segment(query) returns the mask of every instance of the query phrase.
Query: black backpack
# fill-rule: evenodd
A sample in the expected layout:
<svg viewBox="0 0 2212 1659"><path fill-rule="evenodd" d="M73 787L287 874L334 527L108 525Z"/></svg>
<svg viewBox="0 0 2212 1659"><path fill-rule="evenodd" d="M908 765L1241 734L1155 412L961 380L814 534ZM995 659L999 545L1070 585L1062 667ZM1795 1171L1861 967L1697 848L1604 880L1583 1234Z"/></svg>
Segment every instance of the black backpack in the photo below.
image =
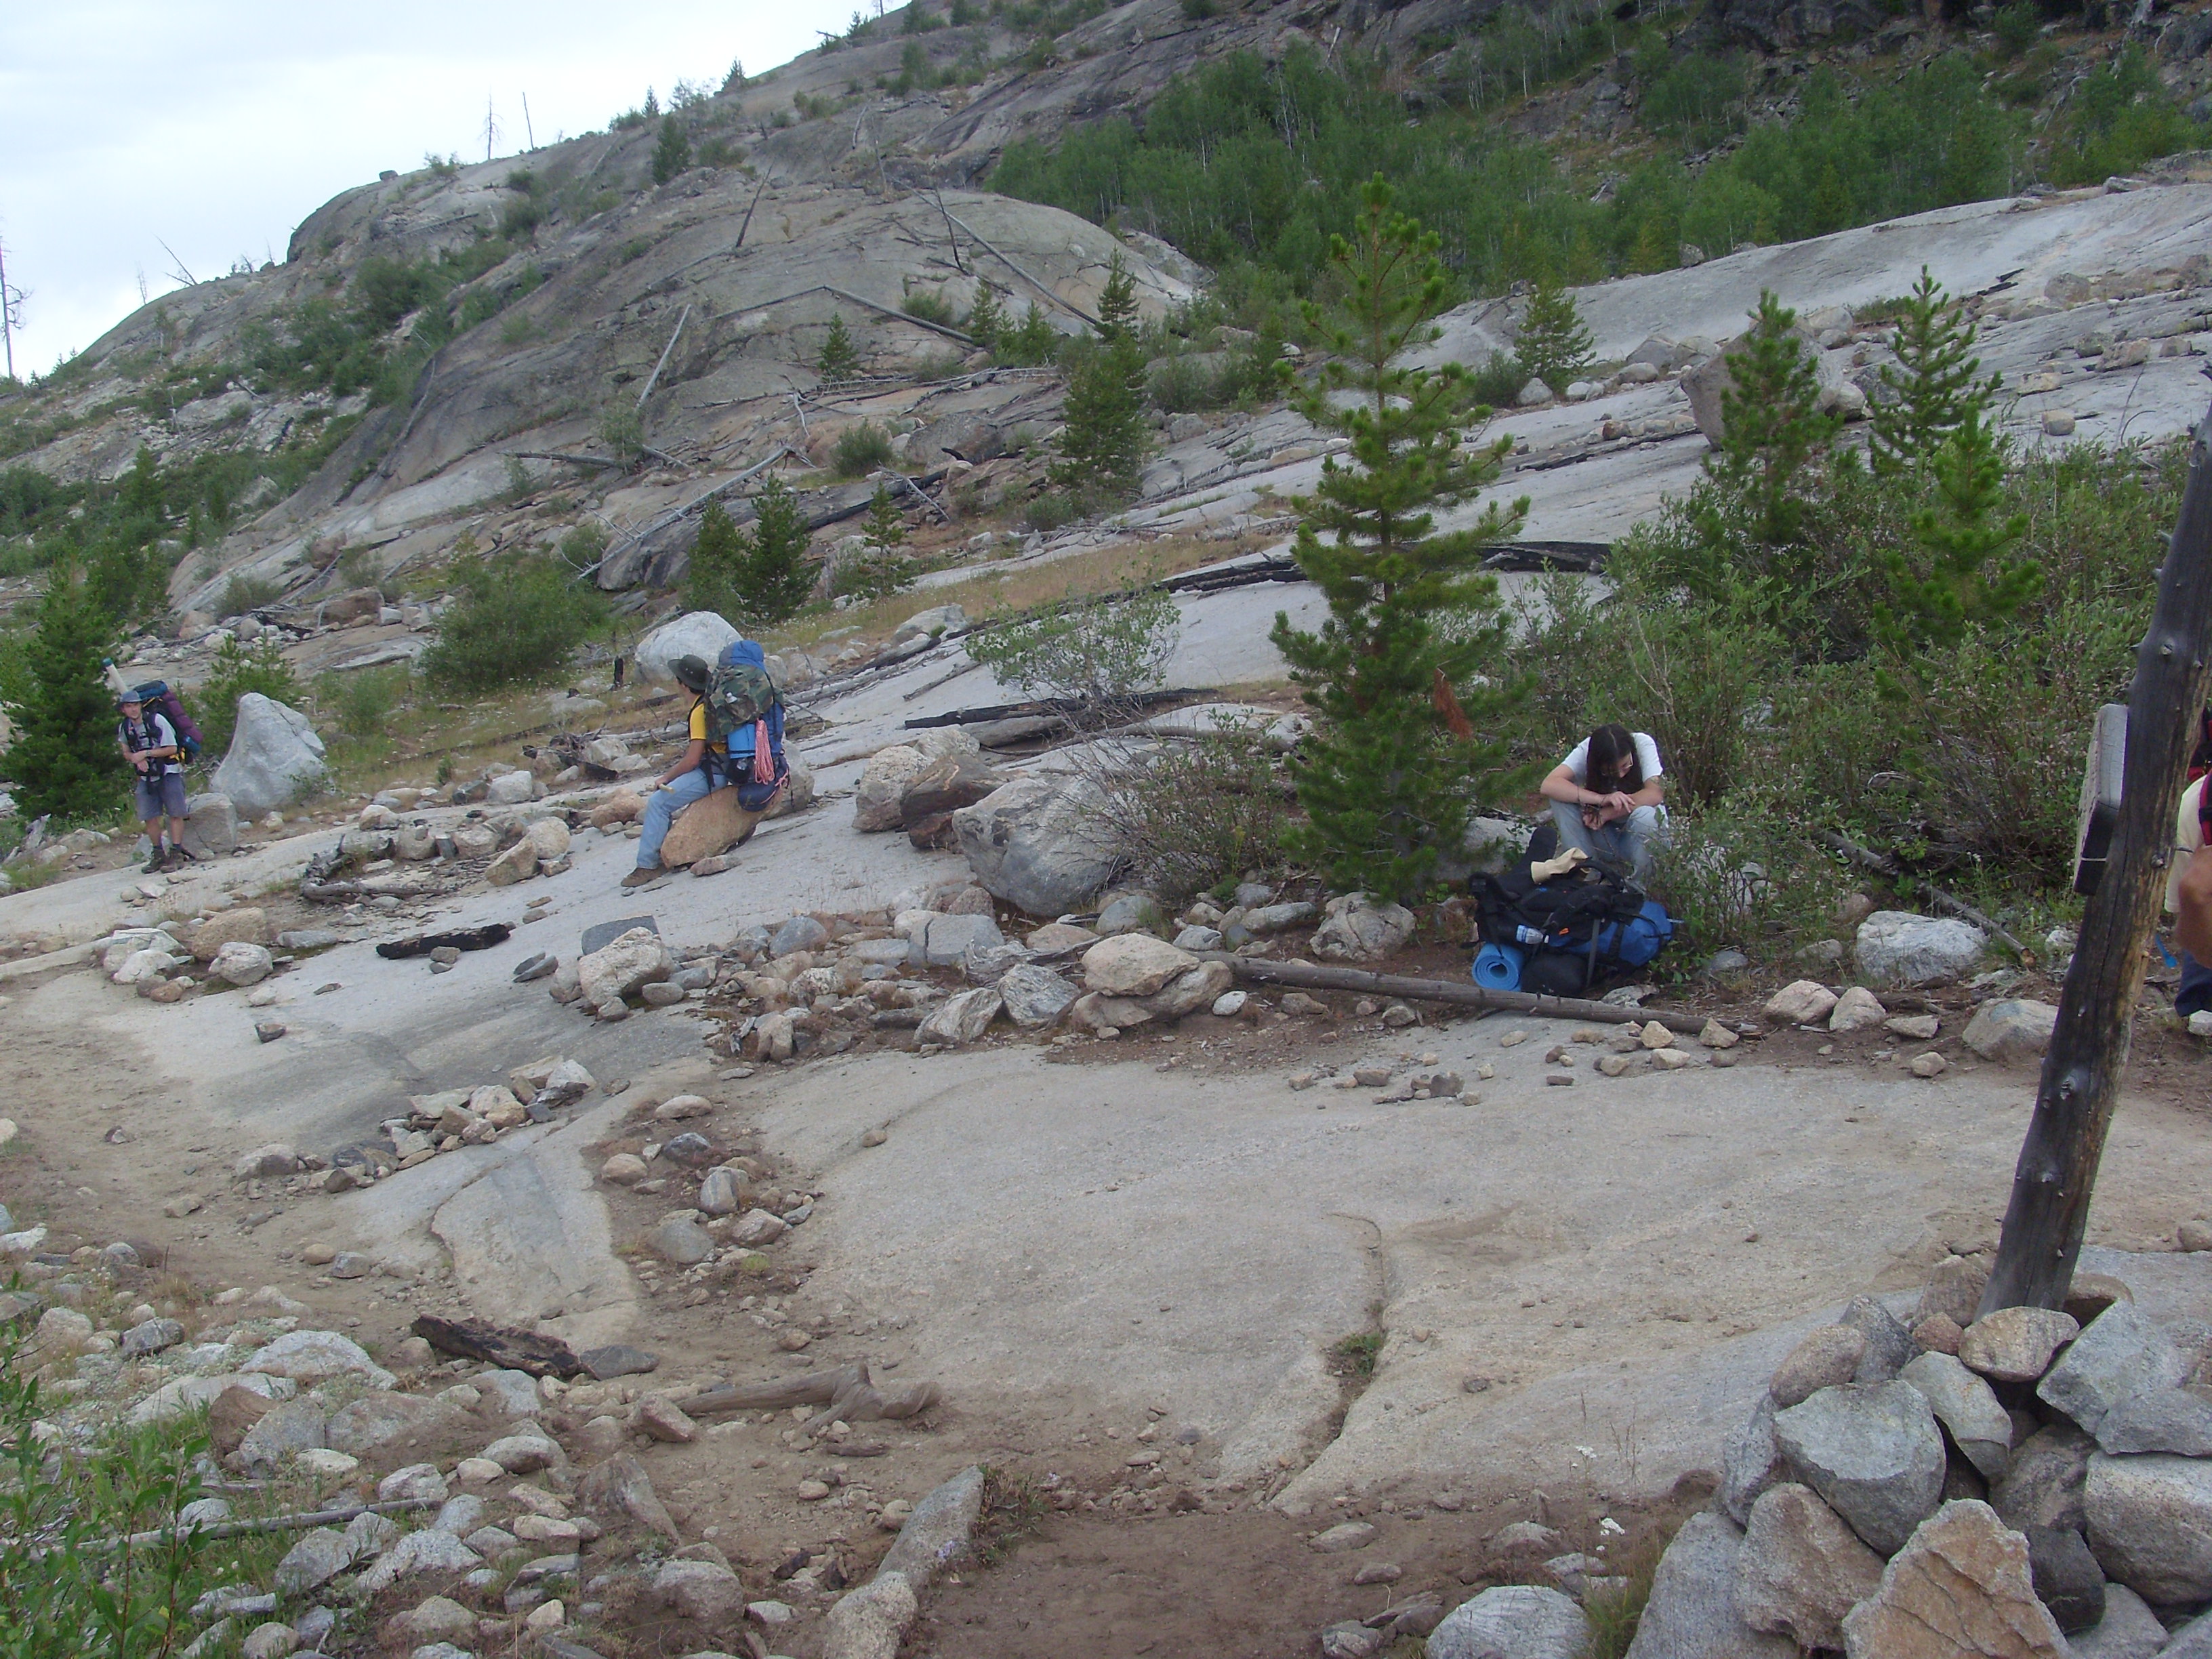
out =
<svg viewBox="0 0 2212 1659"><path fill-rule="evenodd" d="M1578 995L1611 964L1603 944L1620 938L1625 927L1645 916L1645 893L1615 873L1588 864L1569 873L1540 884L1531 873L1531 864L1552 856L1558 842L1552 825L1541 825L1518 863L1498 876L1478 872L1470 884L1481 942L1514 947L1525 953L1521 988L1532 994Z"/></svg>

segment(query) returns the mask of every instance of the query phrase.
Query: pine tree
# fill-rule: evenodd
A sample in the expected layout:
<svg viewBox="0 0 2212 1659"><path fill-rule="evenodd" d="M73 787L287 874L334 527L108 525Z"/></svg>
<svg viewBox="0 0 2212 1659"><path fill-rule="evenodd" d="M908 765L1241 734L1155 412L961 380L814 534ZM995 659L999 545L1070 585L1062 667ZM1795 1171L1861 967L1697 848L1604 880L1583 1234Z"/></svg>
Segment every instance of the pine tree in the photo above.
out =
<svg viewBox="0 0 2212 1659"><path fill-rule="evenodd" d="M652 158L652 175L656 185L665 185L692 165L692 149L683 122L672 112L662 119L659 139Z"/></svg>
<svg viewBox="0 0 2212 1659"><path fill-rule="evenodd" d="M850 378L858 368L859 356L842 313L835 313L817 361L817 369L825 380L836 381Z"/></svg>
<svg viewBox="0 0 2212 1659"><path fill-rule="evenodd" d="M995 351L1007 326L1006 314L994 289L987 283L979 281L971 308L963 329L980 344Z"/></svg>
<svg viewBox="0 0 2212 1659"><path fill-rule="evenodd" d="M114 644L115 623L75 567L57 564L38 605L36 626L21 647L21 673L15 684L18 696L2 705L13 728L13 741L0 759L0 769L16 785L19 811L30 817L51 813L65 821L87 822L110 818L123 800L129 772L113 744L117 711L99 666Z"/></svg>
<svg viewBox="0 0 2212 1659"><path fill-rule="evenodd" d="M1059 447L1061 459L1054 473L1054 483L1090 507L1125 502L1138 492L1146 440L1145 359L1135 330L1136 309L1133 282L1117 252L1099 305L1099 334L1071 365Z"/></svg>
<svg viewBox="0 0 2212 1659"><path fill-rule="evenodd" d="M1485 546L1516 533L1528 504L1490 505L1474 526L1438 533L1433 510L1465 502L1496 478L1510 440L1465 453L1458 446L1479 405L1464 367L1407 368L1401 354L1438 337L1431 321L1448 301L1438 238L1392 208L1392 191L1379 173L1362 189L1364 210L1353 238L1334 237L1330 258L1345 301L1333 316L1310 304L1306 314L1333 354L1319 381L1298 392L1295 404L1310 422L1347 436L1352 465L1326 460L1316 495L1293 501L1301 517L1294 552L1301 569L1322 590L1331 613L1317 633L1297 629L1279 612L1270 635L1322 722L1290 764L1309 822L1291 831L1292 851L1324 868L1332 882L1394 900L1419 896L1441 854L1461 845L1471 805L1519 784L1503 740L1483 736L1522 695L1498 672L1506 629L1493 578L1482 569Z"/></svg>
<svg viewBox="0 0 2212 1659"><path fill-rule="evenodd" d="M1771 291L1763 290L1750 329L1724 360L1732 381L1722 398L1723 439L1718 448L1705 459L1707 472L1747 511L1754 538L1770 546L1783 546L1798 540L1810 502L1807 471L1809 464L1826 453L1841 424L1839 416L1818 410L1818 370L1794 330L1796 313L1781 306Z"/></svg>
<svg viewBox="0 0 2212 1659"><path fill-rule="evenodd" d="M746 617L763 627L773 627L796 614L811 596L816 574L807 562L808 531L795 496L780 480L770 477L752 498L757 519L746 539L737 583L739 606Z"/></svg>
<svg viewBox="0 0 2212 1659"><path fill-rule="evenodd" d="M1003 362L1013 366L1037 366L1050 362L1060 348L1060 337L1034 301L1030 301L1021 325L1011 331L1002 330L998 356Z"/></svg>
<svg viewBox="0 0 2212 1659"><path fill-rule="evenodd" d="M1521 328L1517 348L1519 359L1526 374L1547 385L1556 394L1563 394L1567 386L1588 369L1594 359L1594 338L1583 324L1573 296L1549 280L1539 283L1530 299Z"/></svg>
<svg viewBox="0 0 2212 1659"><path fill-rule="evenodd" d="M872 602L887 598L910 585L915 574L915 562L901 552L907 537L903 518L886 484L878 483L872 498L868 520L863 533L866 550L861 558L839 574L839 589Z"/></svg>
<svg viewBox="0 0 2212 1659"><path fill-rule="evenodd" d="M660 108L654 88L649 85L643 106L643 113L648 121L656 118L660 114Z"/></svg>
<svg viewBox="0 0 2212 1659"><path fill-rule="evenodd" d="M692 551L684 588L685 609L710 611L726 617L744 614L741 585L748 550L745 538L719 501L710 502L702 514L698 537Z"/></svg>
<svg viewBox="0 0 2212 1659"><path fill-rule="evenodd" d="M1877 614L1877 629L1905 655L1919 647L1955 647L1969 626L1999 622L2011 616L2041 589L2044 574L2038 561L2005 556L2028 531L2026 514L1994 516L2003 498L2005 447L1984 424L1980 409L1969 403L1960 422L1929 458L1937 501L1914 512L1911 521L1914 539L1924 557L1925 575L1916 570L1903 553L1893 550L1885 559L1897 604Z"/></svg>
<svg viewBox="0 0 2212 1659"><path fill-rule="evenodd" d="M1950 434L1960 428L1970 412L1984 411L2002 378L1977 380L1980 360L1971 352L1978 331L1924 268L1905 303L1893 342L1899 364L1881 366L1881 382L1894 394L1894 401L1877 401L1871 411L1871 456L1877 471L1905 471L1929 461Z"/></svg>

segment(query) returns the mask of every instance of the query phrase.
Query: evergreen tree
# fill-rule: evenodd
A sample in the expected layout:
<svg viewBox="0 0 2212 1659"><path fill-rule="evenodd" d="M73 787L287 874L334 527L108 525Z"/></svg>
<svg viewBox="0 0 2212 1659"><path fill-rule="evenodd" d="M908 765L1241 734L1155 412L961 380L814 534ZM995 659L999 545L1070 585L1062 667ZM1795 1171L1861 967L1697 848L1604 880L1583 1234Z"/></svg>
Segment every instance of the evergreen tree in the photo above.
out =
<svg viewBox="0 0 2212 1659"><path fill-rule="evenodd" d="M1089 506L1121 503L1137 494L1146 439L1145 358L1135 329L1136 309L1133 282L1117 252L1099 305L1100 333L1071 366L1054 483Z"/></svg>
<svg viewBox="0 0 2212 1659"><path fill-rule="evenodd" d="M1594 361L1594 338L1581 320L1574 298L1562 288L1547 280L1539 283L1530 299L1520 331L1517 352L1526 374L1540 380L1556 394L1563 394L1568 384L1582 376Z"/></svg>
<svg viewBox="0 0 2212 1659"><path fill-rule="evenodd" d="M773 627L796 614L811 598L816 575L806 562L808 531L795 496L781 480L771 477L752 498L757 520L746 538L737 581L738 603L744 615L763 627Z"/></svg>
<svg viewBox="0 0 2212 1659"><path fill-rule="evenodd" d="M2040 592L2044 574L2038 561L2006 557L2029 528L2026 514L1995 517L2002 499L2006 456L2003 444L1983 423L1981 410L1969 403L1960 422L1929 458L1937 500L1911 515L1912 535L1924 557L1925 574L1916 569L1901 551L1891 550L1885 559L1897 604L1877 613L1876 628L1903 655L1919 647L1948 647L1957 644L1970 626L2005 620Z"/></svg>
<svg viewBox="0 0 2212 1659"><path fill-rule="evenodd" d="M817 370L826 380L835 381L850 378L858 368L859 356L842 313L835 313L817 362Z"/></svg>
<svg viewBox="0 0 2212 1659"><path fill-rule="evenodd" d="M54 567L37 607L35 628L21 647L21 671L3 708L13 729L13 741L0 759L0 767L17 787L19 811L30 817L51 813L65 821L87 822L111 817L123 801L129 773L114 744L114 729L118 715L100 667L114 644L114 618L73 566L64 564Z"/></svg>
<svg viewBox="0 0 2212 1659"><path fill-rule="evenodd" d="M692 149L683 122L672 112L662 119L659 139L652 158L652 175L656 185L665 185L692 165Z"/></svg>
<svg viewBox="0 0 2212 1659"><path fill-rule="evenodd" d="M1905 300L1893 343L1899 363L1881 366L1881 382L1896 395L1893 402L1877 401L1871 410L1871 455L1877 471L1895 471L1926 464L1970 414L1984 411L2002 380L1996 375L1978 381L1979 361L1971 351L1978 331L1923 266L1917 283Z"/></svg>
<svg viewBox="0 0 2212 1659"><path fill-rule="evenodd" d="M907 538L904 520L886 484L878 483L872 498L868 520L863 533L866 550L860 559L838 574L840 590L873 602L888 597L912 584L916 565L901 551Z"/></svg>
<svg viewBox="0 0 2212 1659"><path fill-rule="evenodd" d="M1001 329L999 350L995 354L1001 362L1012 366L1038 366L1052 362L1060 346L1060 337L1034 301L1030 301L1021 325L1012 330Z"/></svg>
<svg viewBox="0 0 2212 1659"><path fill-rule="evenodd" d="M1396 901L1420 895L1441 853L1461 846L1471 805L1520 783L1502 740L1482 736L1522 694L1498 672L1506 631L1493 578L1482 569L1485 546L1516 533L1527 505L1491 506L1466 530L1437 532L1433 511L1468 501L1497 477L1510 440L1465 453L1458 446L1479 405L1464 367L1407 368L1402 354L1438 337L1430 320L1446 306L1449 289L1436 238L1392 207L1392 191L1379 173L1363 190L1364 211L1353 238L1334 237L1330 256L1344 299L1334 315L1309 304L1306 317L1332 352L1321 379L1294 398L1305 418L1350 439L1352 466L1326 460L1316 495L1299 498L1296 560L1328 599L1329 615L1317 633L1293 628L1280 612L1270 634L1321 722L1290 766L1310 822L1291 832L1292 851L1324 868L1332 882Z"/></svg>
<svg viewBox="0 0 2212 1659"><path fill-rule="evenodd" d="M643 106L643 113L648 121L656 118L661 113L655 89L649 86Z"/></svg>
<svg viewBox="0 0 2212 1659"><path fill-rule="evenodd" d="M702 514L698 537L692 551L684 588L684 604L687 610L703 610L727 617L744 614L741 586L748 555L747 541L719 501L710 502Z"/></svg>
<svg viewBox="0 0 2212 1659"><path fill-rule="evenodd" d="M963 329L981 345L995 351L1006 328L1006 314L994 289L988 283L979 280L975 298Z"/></svg>
<svg viewBox="0 0 2212 1659"><path fill-rule="evenodd" d="M1724 361L1732 381L1722 397L1723 441L1705 460L1707 471L1747 514L1753 538L1773 547L1797 541L1810 503L1808 467L1827 451L1841 423L1839 416L1818 410L1818 370L1794 330L1796 313L1781 306L1771 291L1763 290L1749 330Z"/></svg>

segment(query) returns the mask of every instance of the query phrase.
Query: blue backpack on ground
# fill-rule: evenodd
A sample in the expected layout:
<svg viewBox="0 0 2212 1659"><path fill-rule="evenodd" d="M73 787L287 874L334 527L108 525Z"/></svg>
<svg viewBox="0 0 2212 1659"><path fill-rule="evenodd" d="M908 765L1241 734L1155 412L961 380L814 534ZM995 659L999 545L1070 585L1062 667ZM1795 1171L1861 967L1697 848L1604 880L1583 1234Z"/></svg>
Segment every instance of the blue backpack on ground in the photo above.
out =
<svg viewBox="0 0 2212 1659"><path fill-rule="evenodd" d="M1470 886L1477 902L1480 945L1471 970L1474 981L1486 988L1562 996L1579 996L1601 980L1641 969L1653 960L1670 940L1675 926L1661 904L1613 872L1587 866L1547 882L1535 881L1530 865L1553 855L1557 831L1544 824L1515 867L1497 876L1477 874Z"/></svg>

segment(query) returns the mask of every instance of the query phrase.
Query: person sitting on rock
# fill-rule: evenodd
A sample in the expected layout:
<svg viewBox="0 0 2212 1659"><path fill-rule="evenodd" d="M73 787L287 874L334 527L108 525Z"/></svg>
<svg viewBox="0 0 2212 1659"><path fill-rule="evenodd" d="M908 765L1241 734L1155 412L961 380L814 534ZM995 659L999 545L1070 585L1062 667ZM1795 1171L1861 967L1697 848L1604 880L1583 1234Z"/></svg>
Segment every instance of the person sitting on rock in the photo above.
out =
<svg viewBox="0 0 2212 1659"><path fill-rule="evenodd" d="M675 660L672 670L678 683L693 694L688 719L689 744L676 763L651 786L644 811L636 866L620 884L623 889L639 888L667 874L660 860L661 848L674 818L686 807L731 781L726 744L709 744L705 697L714 672L703 659L688 654Z"/></svg>
<svg viewBox="0 0 2212 1659"><path fill-rule="evenodd" d="M1540 793L1551 802L1561 851L1579 848L1595 862L1641 884L1649 868L1653 847L1663 839L1665 823L1662 760L1656 742L1646 732L1632 732L1619 724L1601 725L1542 781Z"/></svg>
<svg viewBox="0 0 2212 1659"><path fill-rule="evenodd" d="M2212 777L2200 775L2185 789L2178 811L2174 853L2167 880L2164 908L2175 917L2174 940L2179 948L2181 975L2174 1005L2176 1013L2184 1017L2212 1009L2212 813L2206 798L2212 787Z"/></svg>
<svg viewBox="0 0 2212 1659"><path fill-rule="evenodd" d="M147 710L136 691L127 691L119 698L118 746L137 773L134 787L137 813L152 848L144 872L149 875L193 860L183 845L184 825L187 817L182 746L170 722L159 710ZM168 841L164 845L163 818L166 813Z"/></svg>

